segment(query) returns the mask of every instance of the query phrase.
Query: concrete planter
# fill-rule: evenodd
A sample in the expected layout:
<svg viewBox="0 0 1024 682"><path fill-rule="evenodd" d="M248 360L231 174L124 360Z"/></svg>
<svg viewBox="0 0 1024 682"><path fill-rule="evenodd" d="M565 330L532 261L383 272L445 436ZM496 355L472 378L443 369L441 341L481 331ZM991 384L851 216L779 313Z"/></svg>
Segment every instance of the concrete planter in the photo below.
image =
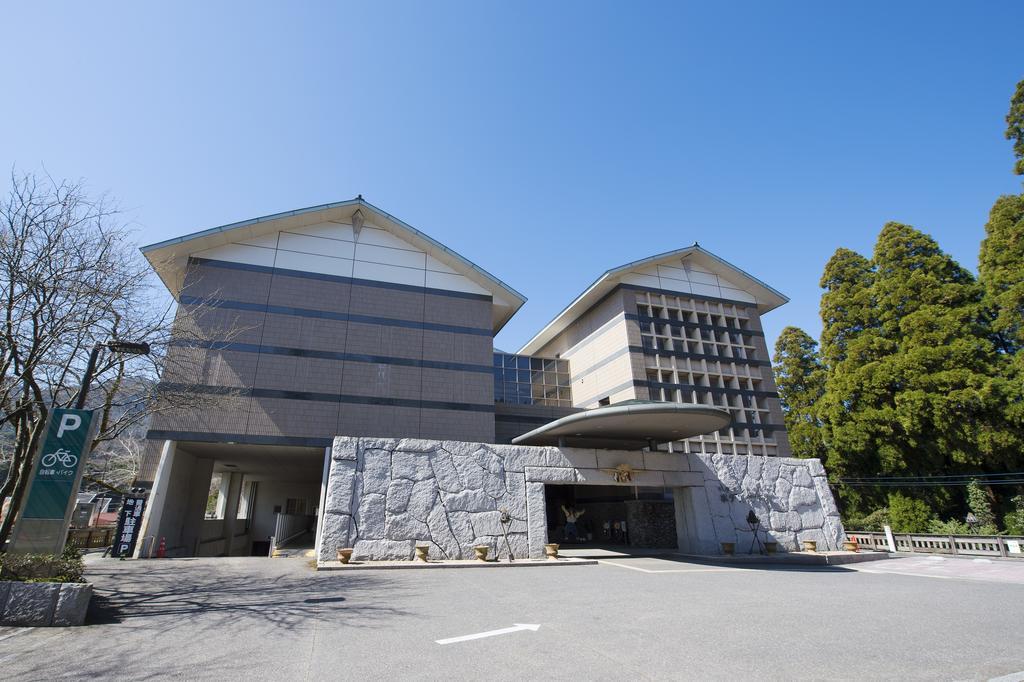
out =
<svg viewBox="0 0 1024 682"><path fill-rule="evenodd" d="M93 590L92 585L87 583L60 583L0 581L0 625L27 626L35 627L44 626L78 626L83 624Z"/></svg>
<svg viewBox="0 0 1024 682"><path fill-rule="evenodd" d="M767 541L764 543L766 554L770 555L774 555L777 553L778 543L774 541Z"/></svg>
<svg viewBox="0 0 1024 682"><path fill-rule="evenodd" d="M419 544L415 546L415 560L422 562L428 562L429 545L423 544Z"/></svg>
<svg viewBox="0 0 1024 682"><path fill-rule="evenodd" d="M722 553L725 555L733 555L735 552L735 543L729 542L722 542L721 545Z"/></svg>
<svg viewBox="0 0 1024 682"><path fill-rule="evenodd" d="M480 561L486 561L487 557L490 547L487 545L476 545L474 549L475 558Z"/></svg>
<svg viewBox="0 0 1024 682"><path fill-rule="evenodd" d="M806 541L802 541L802 545L803 551L810 552L817 552L817 541L804 540Z"/></svg>
<svg viewBox="0 0 1024 682"><path fill-rule="evenodd" d="M544 545L545 556L549 559L557 559L558 557L559 544L555 543L549 543Z"/></svg>
<svg viewBox="0 0 1024 682"><path fill-rule="evenodd" d="M857 541L848 540L843 542L843 550L851 552L859 552L859 545Z"/></svg>
<svg viewBox="0 0 1024 682"><path fill-rule="evenodd" d="M351 558L353 552L353 548L337 548L337 560L343 564L348 564Z"/></svg>

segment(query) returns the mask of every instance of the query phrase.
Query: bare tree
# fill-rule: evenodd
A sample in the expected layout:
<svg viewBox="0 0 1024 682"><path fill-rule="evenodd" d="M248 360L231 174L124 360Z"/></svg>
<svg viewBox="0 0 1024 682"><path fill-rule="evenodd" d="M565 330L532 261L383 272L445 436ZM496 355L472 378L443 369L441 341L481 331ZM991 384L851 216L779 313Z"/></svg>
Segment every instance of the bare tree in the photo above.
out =
<svg viewBox="0 0 1024 682"><path fill-rule="evenodd" d="M10 192L0 205L0 362L0 461L8 460L7 476L0 490L0 500L10 497L9 509L0 526L0 548L7 540L31 474L32 464L50 409L70 406L76 398L91 348L116 339L149 342L153 350L149 356L100 355L86 408L98 410L99 428L94 448L140 428L154 411L179 408L209 398L180 388L180 377L196 377L202 374L193 367L173 366L202 358L187 347L202 347L207 330L191 312L180 316L173 340L183 347L181 353L170 347L174 317L173 302L156 289L152 271L133 243L115 208L104 197L88 198L82 184L12 173ZM156 393L163 373L175 376L179 390ZM213 336L223 341L232 334L222 330Z"/></svg>
<svg viewBox="0 0 1024 682"><path fill-rule="evenodd" d="M145 450L145 441L141 436L130 433L123 433L95 448L85 463L85 472L83 477L85 482L122 495L127 494L138 476Z"/></svg>

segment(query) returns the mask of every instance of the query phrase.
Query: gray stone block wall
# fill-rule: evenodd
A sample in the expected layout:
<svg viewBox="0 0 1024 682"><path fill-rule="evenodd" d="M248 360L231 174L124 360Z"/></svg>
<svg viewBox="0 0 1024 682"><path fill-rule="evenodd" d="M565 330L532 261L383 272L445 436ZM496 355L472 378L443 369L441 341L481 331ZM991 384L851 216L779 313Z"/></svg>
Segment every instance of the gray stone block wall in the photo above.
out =
<svg viewBox="0 0 1024 682"><path fill-rule="evenodd" d="M717 555L722 542L744 543L753 539L745 519L752 508L761 519L764 531L784 549L797 550L801 540L816 540L820 550L838 550L845 536L822 466L817 460L719 455L691 455L649 452L504 445L454 441L336 437L333 443L319 545L319 561L334 561L337 548L353 547L355 560L411 560L416 543L430 544L432 558L469 559L474 545L489 545L493 555L507 556L500 521L502 509L510 514L509 542L516 557L542 558L547 535L545 484L615 485L615 468L628 466L633 480L619 485L659 487L676 490L676 522L680 551Z"/></svg>
<svg viewBox="0 0 1024 682"><path fill-rule="evenodd" d="M92 593L92 585L84 583L58 583L1 581L0 586L0 625L33 627L48 626L78 626L83 625Z"/></svg>

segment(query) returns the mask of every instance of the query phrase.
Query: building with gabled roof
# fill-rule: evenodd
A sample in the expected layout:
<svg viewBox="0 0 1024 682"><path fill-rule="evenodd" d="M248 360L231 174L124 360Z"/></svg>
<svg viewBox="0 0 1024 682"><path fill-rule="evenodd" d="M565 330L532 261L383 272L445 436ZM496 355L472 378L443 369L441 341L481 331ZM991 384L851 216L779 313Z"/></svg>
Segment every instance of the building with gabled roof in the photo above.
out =
<svg viewBox="0 0 1024 682"><path fill-rule="evenodd" d="M790 454L759 316L787 302L785 295L695 244L607 271L514 354L494 350L493 337L526 301L515 289L432 238L360 198L229 224L147 246L142 251L179 305L161 388L165 403L154 413L138 483L152 487L143 531L152 544L164 536L172 553L189 556L265 553L289 540L315 534L323 561L326 543L363 541L366 557L401 556L418 537L442 534L431 526L443 515L447 534L448 552L461 553L469 542L496 537L492 516L501 499L522 510L519 544L533 555L554 527L553 499L594 499L592 519L619 514L627 527L621 489L601 492L594 485L645 482L631 494L648 509L662 509L661 530L675 513L680 546L712 547L715 530L678 515L718 504L690 498L703 490L711 455L782 457ZM212 478L220 483L216 509L205 509ZM632 515L630 524L642 538L643 516ZM674 512L658 505L675 495Z"/></svg>

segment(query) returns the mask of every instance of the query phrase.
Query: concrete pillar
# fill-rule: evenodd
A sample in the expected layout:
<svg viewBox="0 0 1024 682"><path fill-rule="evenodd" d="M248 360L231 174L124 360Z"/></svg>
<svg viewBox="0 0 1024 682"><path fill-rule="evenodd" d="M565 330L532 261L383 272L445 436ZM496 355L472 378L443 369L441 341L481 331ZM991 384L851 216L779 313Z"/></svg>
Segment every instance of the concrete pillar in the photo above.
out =
<svg viewBox="0 0 1024 682"><path fill-rule="evenodd" d="M141 540L136 548L136 556L141 556L144 548L148 557L150 546L157 547L161 538L165 539L168 555L177 556L192 556L201 533L213 464L211 460L198 459L180 448L175 441L165 441L152 490L147 504L141 538L153 538L144 544Z"/></svg>
<svg viewBox="0 0 1024 682"><path fill-rule="evenodd" d="M180 544L185 548L187 555L194 556L198 553L198 544L201 539L214 463L212 459L205 459L195 458L191 464L191 469L187 484L188 494L187 500L182 510Z"/></svg>
<svg viewBox="0 0 1024 682"><path fill-rule="evenodd" d="M216 506L216 518L221 519L225 518L228 501L228 495L230 483L230 474L225 472L221 476L218 488L218 494Z"/></svg>
<svg viewBox="0 0 1024 682"><path fill-rule="evenodd" d="M320 557L320 549L322 541L327 494L327 486L328 482L332 448L326 447L324 454L324 458L320 488L319 505L317 513L314 556Z"/></svg>
<svg viewBox="0 0 1024 682"><path fill-rule="evenodd" d="M673 489L676 511L676 527L679 552L691 554L718 554L720 550L704 487L681 487Z"/></svg>
<svg viewBox="0 0 1024 682"><path fill-rule="evenodd" d="M236 531L238 510L241 497L243 474L239 473L230 473L224 472L222 476L222 487L224 503L222 534L225 539L225 552L228 556L232 555L234 535Z"/></svg>
<svg viewBox="0 0 1024 682"><path fill-rule="evenodd" d="M677 545L679 552L689 554L697 553L695 546L695 535L696 531L693 525L693 516L692 503L687 488L673 488L676 523Z"/></svg>
<svg viewBox="0 0 1024 682"><path fill-rule="evenodd" d="M150 552L149 545L153 545L153 554L155 554L155 547L160 539L158 532L161 525L165 503L167 498L170 476L176 453L176 441L166 440L163 444L153 486L148 497L141 529L141 534L135 549L135 558L148 556Z"/></svg>

